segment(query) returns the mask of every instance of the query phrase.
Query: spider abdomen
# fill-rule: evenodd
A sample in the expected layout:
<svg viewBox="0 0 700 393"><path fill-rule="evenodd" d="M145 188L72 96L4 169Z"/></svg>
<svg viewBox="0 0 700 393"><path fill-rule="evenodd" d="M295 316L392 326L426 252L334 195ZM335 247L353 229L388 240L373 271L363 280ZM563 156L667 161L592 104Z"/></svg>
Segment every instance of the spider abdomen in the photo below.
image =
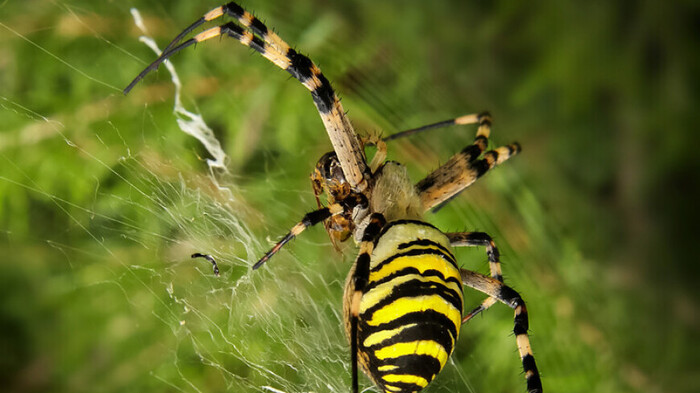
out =
<svg viewBox="0 0 700 393"><path fill-rule="evenodd" d="M449 241L443 233L429 224L411 220L389 222L379 236L371 257L369 279L361 299L358 320L358 356L361 366L371 379L386 392L416 392L425 387L442 369L453 349L461 326L463 296L459 270L449 247Z"/></svg>

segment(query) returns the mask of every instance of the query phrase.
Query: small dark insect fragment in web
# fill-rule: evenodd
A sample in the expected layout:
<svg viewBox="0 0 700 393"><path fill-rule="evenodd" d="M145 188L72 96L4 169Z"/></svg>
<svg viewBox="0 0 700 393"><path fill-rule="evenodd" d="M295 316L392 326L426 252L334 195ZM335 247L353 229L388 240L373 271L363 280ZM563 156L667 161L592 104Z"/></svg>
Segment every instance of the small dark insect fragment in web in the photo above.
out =
<svg viewBox="0 0 700 393"><path fill-rule="evenodd" d="M191 255L191 258L203 258L212 263L213 267L214 274L218 277L219 277L219 271L218 266L215 260L212 256L205 254L199 253L195 253Z"/></svg>

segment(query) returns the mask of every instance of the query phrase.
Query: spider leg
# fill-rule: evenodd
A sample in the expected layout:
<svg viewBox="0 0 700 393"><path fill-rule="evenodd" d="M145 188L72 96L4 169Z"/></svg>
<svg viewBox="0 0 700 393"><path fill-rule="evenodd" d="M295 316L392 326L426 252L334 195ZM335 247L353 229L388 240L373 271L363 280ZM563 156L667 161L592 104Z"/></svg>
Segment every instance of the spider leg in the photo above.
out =
<svg viewBox="0 0 700 393"><path fill-rule="evenodd" d="M383 138L384 141L389 141L410 136L417 133L428 131L434 129L446 127L454 125L462 125L479 123L479 114L467 114L459 117L438 122L399 132Z"/></svg>
<svg viewBox="0 0 700 393"><path fill-rule="evenodd" d="M486 252L489 263L491 277L499 282L503 282L499 251L491 237L487 234L482 232L463 232L459 233L445 233L453 247L473 246L482 246L486 247ZM465 323L479 313L487 309L496 303L497 299L492 297L488 297L477 307L462 318L462 323Z"/></svg>
<svg viewBox="0 0 700 393"><path fill-rule="evenodd" d="M522 362L527 384L527 389L529 393L540 393L543 391L539 374L530 344L527 331L529 326L528 320L527 309L524 301L516 291L496 279L478 273L463 269L460 269L461 277L464 285L482 292L491 297L496 299L514 309L515 313L514 320L514 332L519 353Z"/></svg>
<svg viewBox="0 0 700 393"><path fill-rule="evenodd" d="M211 10L198 20L189 26L174 38L164 50L166 52L173 47L187 35L195 29L205 23L216 19L224 15L230 16L243 26L250 29L264 41L272 46L278 51L284 53L289 49L289 45L257 18L252 14L248 12L235 2L231 2L222 5Z"/></svg>
<svg viewBox="0 0 700 393"><path fill-rule="evenodd" d="M343 207L338 204L334 204L327 207L322 208L306 214L301 221L294 226L281 240L277 242L273 248L269 251L253 265L253 270L257 269L261 266L284 246L288 242L303 232L307 228L319 223L335 214L343 213Z"/></svg>
<svg viewBox="0 0 700 393"><path fill-rule="evenodd" d="M365 288L369 280L370 268L370 256L374 249L374 241L379 234L382 228L386 223L384 216L380 213L373 213L367 226L364 231L360 245L360 251L351 273L352 287L349 304L350 324L351 363L352 371L352 393L358 393L358 319L361 299Z"/></svg>
<svg viewBox="0 0 700 393"><path fill-rule="evenodd" d="M474 142L453 156L443 165L431 173L416 185L418 191L425 210L438 208L469 186L493 167L502 163L520 151L520 146L515 143L484 152L487 146L491 128L491 116L485 112L477 115L466 115L456 119L441 122L396 134L399 138L413 133L452 124L466 124L478 122L479 124ZM483 154L483 158L479 159Z"/></svg>
<svg viewBox="0 0 700 393"><path fill-rule="evenodd" d="M374 174L385 161L387 156L387 146L385 142L387 140L381 138L375 134L370 135L362 138L361 140L364 146L371 145L376 147L376 151L369 165L370 171Z"/></svg>
<svg viewBox="0 0 700 393"><path fill-rule="evenodd" d="M166 48L162 55L142 71L124 90L125 95L146 75L157 68L161 63L184 48L209 39L226 35L255 50L280 68L285 70L302 83L310 92L328 134L346 178L351 187L357 191L363 191L367 186L367 180L371 175L365 157L363 147L330 83L315 64L307 57L297 52L258 19L235 3L231 2L210 11L183 31ZM183 37L202 24L222 16L224 13L236 18L240 25L232 21L207 30L179 44Z"/></svg>
<svg viewBox="0 0 700 393"><path fill-rule="evenodd" d="M418 190L425 210L438 209L472 184L492 168L502 163L522 150L517 142L485 152L482 159L477 160L471 154L470 147L465 148L462 152L458 153L442 166L430 174L416 185Z"/></svg>

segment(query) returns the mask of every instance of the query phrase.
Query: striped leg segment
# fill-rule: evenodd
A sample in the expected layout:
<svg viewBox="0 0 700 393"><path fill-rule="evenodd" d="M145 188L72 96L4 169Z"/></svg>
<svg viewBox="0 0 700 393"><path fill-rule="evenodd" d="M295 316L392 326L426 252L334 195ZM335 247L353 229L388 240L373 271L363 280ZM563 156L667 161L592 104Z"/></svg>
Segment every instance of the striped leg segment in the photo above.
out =
<svg viewBox="0 0 700 393"><path fill-rule="evenodd" d="M494 149L483 153L487 146L491 128L491 116L485 112L477 115L468 115L460 117L460 123L449 121L438 123L413 130L409 130L395 135L402 136L401 134L417 132L438 127L443 123L452 124L468 124L478 122L479 125L474 143L453 156L443 165L434 171L416 185L426 211L435 208L447 202L473 183L493 167L502 163L520 151L520 146L516 143ZM483 154L483 158L479 159Z"/></svg>
<svg viewBox="0 0 700 393"><path fill-rule="evenodd" d="M257 269L282 248L288 242L300 234L307 228L330 218L331 222L335 218L341 217L349 211L351 211L357 206L366 206L367 201L363 194L357 194L353 197L348 197L339 203L331 203L328 207L323 207L312 212L306 214L301 221L294 226L280 241L257 262L253 265L253 269Z"/></svg>
<svg viewBox="0 0 700 393"><path fill-rule="evenodd" d="M370 221L364 231L360 246L360 252L356 261L354 271L352 272L351 281L352 289L350 301L350 333L351 355L352 379L352 392L357 393L359 388L358 377L358 320L362 296L369 280L370 268L370 258L374 248L374 241L379 234L386 221L383 215L379 213L375 213L370 217Z"/></svg>
<svg viewBox="0 0 700 393"><path fill-rule="evenodd" d="M371 175L365 159L363 147L330 83L315 64L307 57L297 52L258 19L235 3L231 2L210 11L178 35L168 46L161 56L140 73L124 90L125 95L151 71L156 69L161 63L186 47L218 36L228 36L253 49L280 68L285 70L298 80L311 92L313 100L318 110L347 180L356 191L363 191L367 186L367 180ZM204 23L215 19L225 14L231 16L237 20L207 30L179 44L186 35Z"/></svg>
<svg viewBox="0 0 700 393"><path fill-rule="evenodd" d="M269 251L259 260L253 265L253 269L257 269L281 249L284 245L304 231L308 227L315 225L335 214L342 213L343 209L338 203L327 207L322 208L306 214L302 220L298 223Z"/></svg>
<svg viewBox="0 0 700 393"><path fill-rule="evenodd" d="M500 253L493 240L488 234L481 232L464 232L460 233L445 233L453 247L476 246L482 246L486 247L486 251L489 263L491 277L503 283L503 279L500 261ZM482 311L487 309L496 303L497 299L490 297L485 300L481 304L463 317L462 323L465 323Z"/></svg>
<svg viewBox="0 0 700 393"><path fill-rule="evenodd" d="M276 34L265 26L262 22L253 15L245 10L239 5L234 2L231 2L213 9L207 13L201 18L188 27L175 38L163 51L167 52L172 48L191 32L198 27L205 23L213 20L225 15L232 17L243 26L250 29L256 34L275 47L279 52L284 52L288 49L288 45Z"/></svg>
<svg viewBox="0 0 700 393"><path fill-rule="evenodd" d="M524 301L516 291L495 279L469 270L461 269L461 277L464 285L482 292L491 297L496 299L514 309L514 332L526 379L528 393L541 393L543 390L540 377L532 351L527 333L529 325L528 320L527 309Z"/></svg>

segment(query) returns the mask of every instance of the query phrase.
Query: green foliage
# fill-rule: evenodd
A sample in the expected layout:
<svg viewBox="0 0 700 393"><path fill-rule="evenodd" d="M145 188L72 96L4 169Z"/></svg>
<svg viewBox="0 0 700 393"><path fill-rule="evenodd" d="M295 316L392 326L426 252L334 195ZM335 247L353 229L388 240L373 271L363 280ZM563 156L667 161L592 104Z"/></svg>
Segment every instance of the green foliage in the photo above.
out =
<svg viewBox="0 0 700 393"><path fill-rule="evenodd" d="M278 236L315 205L307 177L318 157L331 148L307 90L255 53L225 39L192 47L172 59L183 83L183 104L201 113L230 156L229 173L218 177L230 194L211 185L204 148L179 130L172 112L173 90L165 67L147 77L126 98L120 91L155 56L138 38L128 7L138 7L160 47L216 3L188 2L97 2L67 1L0 2L0 252L0 386L9 391L265 391L265 386L284 391L349 391L349 357L340 319L342 285L355 251L350 244L335 254L321 227L309 230L258 272L248 268ZM696 286L700 265L695 263L698 214L698 135L691 132L698 119L697 6L692 2L438 2L306 1L243 3L324 70L358 131L388 133L488 108L494 116L493 141L499 144L519 140L524 152L486 177L428 220L446 231L479 230L492 233L503 254L505 277L529 303L533 346L547 392L691 392L700 389L697 374L700 316ZM508 308L496 306L465 326L451 362L427 392L524 392ZM472 140L473 128L441 130L390 145L390 158L406 163L416 180ZM466 268L488 272L484 250L459 250L456 255ZM214 254L223 274L217 280L205 262L188 259L194 250ZM465 303L477 305L482 296L468 291Z"/></svg>

